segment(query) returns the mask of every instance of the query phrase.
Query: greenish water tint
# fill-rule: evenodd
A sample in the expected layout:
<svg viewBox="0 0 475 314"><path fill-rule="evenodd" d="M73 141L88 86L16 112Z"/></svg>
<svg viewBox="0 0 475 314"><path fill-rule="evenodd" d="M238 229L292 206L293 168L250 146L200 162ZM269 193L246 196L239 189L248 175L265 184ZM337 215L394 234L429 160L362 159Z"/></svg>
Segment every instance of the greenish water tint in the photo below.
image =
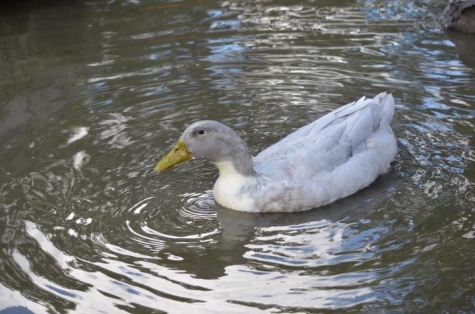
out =
<svg viewBox="0 0 475 314"><path fill-rule="evenodd" d="M442 10L429 1L338 0L328 1L121 1L91 1L7 2L0 5L0 261L0 309L25 313L113 313L122 312L140 313L377 312L382 310L416 312L475 311L475 219L474 215L475 145L474 137L475 81L473 37L443 33L428 12ZM320 209L294 214L251 215L232 211L215 204L210 193L217 172L210 164L193 161L162 174L155 174L152 167L177 139L187 124L199 119L216 119L230 125L248 142L253 154L326 113L363 95L373 96L385 90L393 93L398 105L393 127L398 138L399 152L394 170L360 193Z"/></svg>

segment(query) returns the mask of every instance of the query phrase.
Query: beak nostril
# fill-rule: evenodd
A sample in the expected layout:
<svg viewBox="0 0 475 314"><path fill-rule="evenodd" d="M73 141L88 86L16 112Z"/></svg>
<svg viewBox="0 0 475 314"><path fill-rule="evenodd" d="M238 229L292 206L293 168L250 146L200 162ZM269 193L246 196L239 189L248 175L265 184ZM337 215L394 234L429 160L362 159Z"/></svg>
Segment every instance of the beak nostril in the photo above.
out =
<svg viewBox="0 0 475 314"><path fill-rule="evenodd" d="M192 158L192 154L187 151L183 141L180 140L162 159L158 162L154 169L157 172L161 172L170 168L176 165Z"/></svg>

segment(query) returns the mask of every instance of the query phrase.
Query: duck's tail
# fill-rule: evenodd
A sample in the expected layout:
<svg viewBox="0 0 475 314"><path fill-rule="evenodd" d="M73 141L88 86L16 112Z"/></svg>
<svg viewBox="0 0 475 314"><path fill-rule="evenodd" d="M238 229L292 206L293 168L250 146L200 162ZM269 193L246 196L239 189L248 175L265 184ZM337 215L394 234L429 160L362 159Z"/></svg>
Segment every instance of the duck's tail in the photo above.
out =
<svg viewBox="0 0 475 314"><path fill-rule="evenodd" d="M394 115L395 105L394 99L391 93L382 92L373 98L373 101L378 104L377 106L381 113L381 120L384 120L388 124L390 124Z"/></svg>

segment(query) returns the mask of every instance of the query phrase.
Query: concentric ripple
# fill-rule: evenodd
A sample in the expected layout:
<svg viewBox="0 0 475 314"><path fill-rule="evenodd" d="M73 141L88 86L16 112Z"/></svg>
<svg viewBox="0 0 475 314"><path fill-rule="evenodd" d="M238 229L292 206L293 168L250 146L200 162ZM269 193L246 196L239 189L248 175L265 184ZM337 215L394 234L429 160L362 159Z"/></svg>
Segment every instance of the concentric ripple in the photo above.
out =
<svg viewBox="0 0 475 314"><path fill-rule="evenodd" d="M183 258L177 255L190 250L198 252L214 245L218 240L220 232L216 218L216 212L211 209L214 204L211 194L185 193L182 197L182 205L179 210L157 207L154 203L154 197L148 197L121 212L116 212L111 222L114 228L103 233L96 233L92 235L92 241L102 247L99 251L105 250L108 256L115 254L145 258L166 258L172 260L182 260Z"/></svg>

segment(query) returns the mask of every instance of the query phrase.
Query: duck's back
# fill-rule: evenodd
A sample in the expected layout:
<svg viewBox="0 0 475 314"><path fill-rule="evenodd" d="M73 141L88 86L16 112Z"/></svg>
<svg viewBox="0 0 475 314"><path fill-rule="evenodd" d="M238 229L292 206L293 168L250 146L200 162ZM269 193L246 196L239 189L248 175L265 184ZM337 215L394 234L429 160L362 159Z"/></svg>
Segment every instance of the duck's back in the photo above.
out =
<svg viewBox="0 0 475 314"><path fill-rule="evenodd" d="M363 98L331 112L310 124L299 129L282 140L266 149L254 158L255 169L262 176L290 187L294 185L304 186L320 198L338 198L346 196L370 184L378 175L388 171L397 150L396 141L390 127L394 111L394 100L391 94L382 93L371 99ZM318 190L324 185L333 192L323 192ZM318 196L320 194L332 194Z"/></svg>

